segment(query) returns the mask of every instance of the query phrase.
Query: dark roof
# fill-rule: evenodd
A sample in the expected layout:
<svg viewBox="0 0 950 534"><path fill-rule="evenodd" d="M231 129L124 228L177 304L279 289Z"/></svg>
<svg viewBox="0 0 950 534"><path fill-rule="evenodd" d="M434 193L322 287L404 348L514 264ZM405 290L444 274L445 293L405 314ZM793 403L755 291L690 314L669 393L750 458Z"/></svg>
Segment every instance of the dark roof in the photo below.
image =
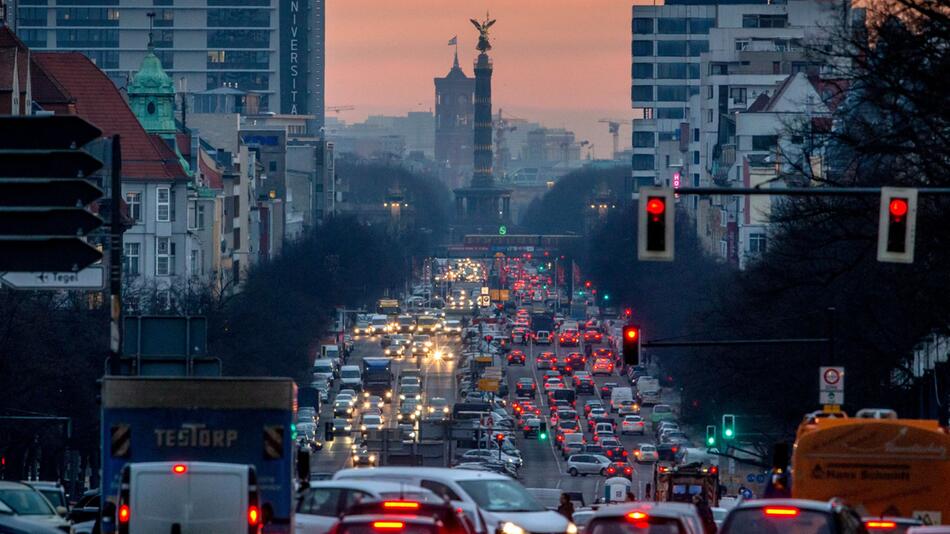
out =
<svg viewBox="0 0 950 534"><path fill-rule="evenodd" d="M758 96L749 107L747 111L750 112L759 112L764 111L768 104L770 100L769 96L766 92L762 92Z"/></svg>
<svg viewBox="0 0 950 534"><path fill-rule="evenodd" d="M17 52L15 48L0 48L0 91L12 91L13 87L13 68Z"/></svg>
<svg viewBox="0 0 950 534"><path fill-rule="evenodd" d="M36 62L50 78L61 86L75 101L75 113L100 128L105 136L120 135L122 151L122 174L124 180L146 180L167 181L188 179L174 151L157 136L148 134L132 111L120 92L103 71L84 55L78 52L37 52L32 55ZM43 101L33 97L42 106Z"/></svg>

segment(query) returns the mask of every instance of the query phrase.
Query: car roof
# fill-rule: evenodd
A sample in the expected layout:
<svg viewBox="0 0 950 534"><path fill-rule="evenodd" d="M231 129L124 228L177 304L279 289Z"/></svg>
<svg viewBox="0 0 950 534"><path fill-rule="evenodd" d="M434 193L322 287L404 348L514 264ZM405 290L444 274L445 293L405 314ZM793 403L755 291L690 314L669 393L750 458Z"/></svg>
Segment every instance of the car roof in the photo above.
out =
<svg viewBox="0 0 950 534"><path fill-rule="evenodd" d="M343 479L386 478L390 477L394 479L414 478L419 477L457 481L466 480L509 480L510 478L504 475L489 472L469 471L460 471L448 468L426 467L415 467L408 471L405 467L373 467L369 468L349 468L338 471L334 476L334 480Z"/></svg>
<svg viewBox="0 0 950 534"><path fill-rule="evenodd" d="M423 492L424 493L429 492L430 490L402 482L387 480L374 480L361 478L343 479L335 479L329 480L323 480L309 483L309 488L329 488L358 489L375 492L409 491L415 493Z"/></svg>
<svg viewBox="0 0 950 534"><path fill-rule="evenodd" d="M636 503L625 503L608 505L600 507L594 514L594 519L601 518L621 517L633 511L640 511L652 515L660 517L680 517L686 515L697 515L696 509L693 505L688 503L666 502L638 502Z"/></svg>
<svg viewBox="0 0 950 534"><path fill-rule="evenodd" d="M22 482L12 481L8 481L0 480L0 489L5 490L27 490L31 491L34 489L27 484Z"/></svg>

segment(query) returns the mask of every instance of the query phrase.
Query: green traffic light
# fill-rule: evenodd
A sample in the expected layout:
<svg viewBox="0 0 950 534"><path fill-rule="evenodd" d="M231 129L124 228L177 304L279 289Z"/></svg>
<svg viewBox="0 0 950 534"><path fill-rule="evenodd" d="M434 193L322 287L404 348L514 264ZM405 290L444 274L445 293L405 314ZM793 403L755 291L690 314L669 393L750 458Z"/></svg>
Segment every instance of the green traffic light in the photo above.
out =
<svg viewBox="0 0 950 534"><path fill-rule="evenodd" d="M710 446L715 445L715 440L713 437L709 437L708 439L707 437L707 445Z"/></svg>
<svg viewBox="0 0 950 534"><path fill-rule="evenodd" d="M292 440L296 440L297 438L297 427L295 423L291 423L290 427Z"/></svg>
<svg viewBox="0 0 950 534"><path fill-rule="evenodd" d="M733 430L727 428L724 432L725 436L728 437L732 437L733 435Z"/></svg>
<svg viewBox="0 0 950 534"><path fill-rule="evenodd" d="M539 433L539 440L546 440L548 436L547 437L547 433L545 433L541 432L543 433Z"/></svg>

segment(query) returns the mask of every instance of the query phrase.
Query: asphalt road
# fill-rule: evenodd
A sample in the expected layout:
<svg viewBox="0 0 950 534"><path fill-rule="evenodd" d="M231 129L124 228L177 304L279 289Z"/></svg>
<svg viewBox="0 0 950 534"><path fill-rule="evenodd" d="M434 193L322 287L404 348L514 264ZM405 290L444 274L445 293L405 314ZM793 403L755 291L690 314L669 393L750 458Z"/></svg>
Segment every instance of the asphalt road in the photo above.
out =
<svg viewBox="0 0 950 534"><path fill-rule="evenodd" d="M454 385L454 375L459 346L455 338L439 335L434 338L436 348L447 349L453 356L449 359L437 360L433 358L422 358L420 362L424 377L424 398L439 397L446 398L450 406L455 402L456 392ZM354 440L352 436L335 436L332 442L324 442L324 448L315 454L311 462L311 472L316 473L331 473L351 465L351 450ZM364 357L383 357L383 349L380 344L379 336L364 336L354 340L354 347L347 364L360 365ZM383 412L384 421L387 426L395 426L398 406L398 377L402 369L417 367L416 358L394 359L392 367L396 389L393 394L394 401L385 405ZM319 436L322 436L323 422L332 420L332 396L330 402L326 403L321 411ZM354 430L359 428L359 415L351 420ZM339 389L336 385L334 392Z"/></svg>
<svg viewBox="0 0 950 534"><path fill-rule="evenodd" d="M583 492L586 504L603 495L605 477L592 475L573 477L567 473L566 462L554 443L553 430L548 440L542 441L535 438L524 439L519 433L518 444L525 462L521 475L521 482L528 488L554 488L570 491ZM572 352L583 352L583 347L560 347L556 344L517 346L528 355L526 366L509 366L507 370L509 382L512 388L511 399L514 399L514 385L518 378L531 377L538 385L538 394L536 398L543 406L542 413L547 414L547 401L541 389L541 373L536 369L535 356L542 352L555 352L560 356ZM646 483L653 483L654 463L632 463L634 470L631 487L639 499L644 495ZM625 447L629 452L640 443L655 443L648 424L645 436L633 435L619 436ZM598 391L601 385L607 382L616 382L620 387L629 385L626 379L615 374L608 376L594 376ZM583 414L584 401L600 397L596 394L578 394L576 403L579 413ZM671 392L664 390L663 403L677 404ZM653 407L643 407L641 414L648 421ZM588 443L592 442L590 433L585 433ZM587 426L582 414L582 423Z"/></svg>

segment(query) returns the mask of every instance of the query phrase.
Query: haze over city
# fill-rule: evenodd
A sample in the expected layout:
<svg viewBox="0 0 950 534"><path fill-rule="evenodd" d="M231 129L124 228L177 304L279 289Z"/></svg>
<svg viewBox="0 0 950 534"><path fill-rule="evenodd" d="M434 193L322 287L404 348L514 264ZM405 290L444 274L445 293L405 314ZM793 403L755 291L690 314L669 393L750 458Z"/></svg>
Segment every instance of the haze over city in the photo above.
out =
<svg viewBox="0 0 950 534"><path fill-rule="evenodd" d="M492 29L494 71L493 88L493 112L503 109L506 114L574 130L578 140L587 139L594 143L597 157L609 157L611 139L606 125L596 122L602 118L630 119L630 2L621 0L493 0L482 2L451 0L400 0L394 3L377 0L332 0L327 3L327 17L335 22L327 27L327 106L352 105L357 109L338 114L345 122L359 121L372 114L400 115L410 111L431 110L434 106L433 76L444 76L450 68L454 49L446 43L457 34L461 67L471 77L477 34L468 19L484 17L486 8L498 21ZM629 146L630 128L621 127L621 147Z"/></svg>

